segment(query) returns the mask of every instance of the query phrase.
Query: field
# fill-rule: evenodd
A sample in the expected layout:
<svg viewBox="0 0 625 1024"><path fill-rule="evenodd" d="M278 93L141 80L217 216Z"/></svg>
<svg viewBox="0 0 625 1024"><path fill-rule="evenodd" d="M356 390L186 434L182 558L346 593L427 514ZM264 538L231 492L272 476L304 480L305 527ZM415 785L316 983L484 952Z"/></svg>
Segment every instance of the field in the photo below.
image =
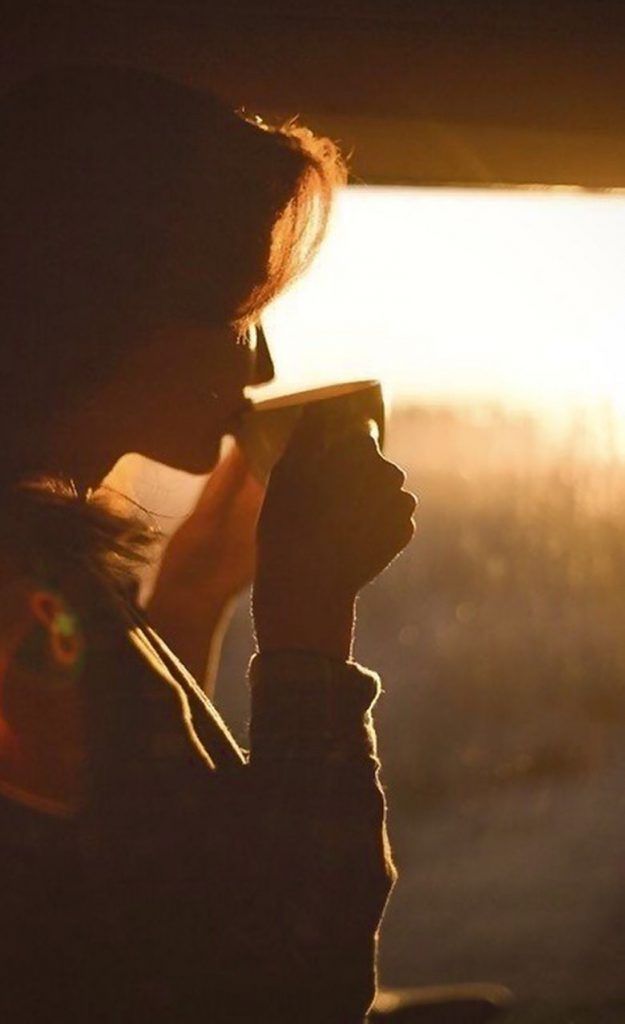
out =
<svg viewBox="0 0 625 1024"><path fill-rule="evenodd" d="M357 658L382 673L386 691L377 716L391 815L391 830L401 876L383 926L381 974L385 985L411 985L480 980L509 984L523 1001L548 1006L579 1003L597 1007L625 998L625 610L625 469L609 436L599 459L581 422L556 444L548 441L535 421L490 409L414 408L396 411L389 432L389 454L403 465L420 500L418 536L409 549L360 599ZM226 645L221 679L242 678L249 645L248 615L242 603ZM245 714L244 690L221 682L218 703L243 734Z"/></svg>

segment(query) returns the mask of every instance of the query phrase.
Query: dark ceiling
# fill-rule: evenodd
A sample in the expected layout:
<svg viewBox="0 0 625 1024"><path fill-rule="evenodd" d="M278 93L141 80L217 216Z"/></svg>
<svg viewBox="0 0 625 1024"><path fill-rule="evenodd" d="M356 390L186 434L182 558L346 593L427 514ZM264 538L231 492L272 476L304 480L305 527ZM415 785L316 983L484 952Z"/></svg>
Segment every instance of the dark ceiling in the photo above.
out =
<svg viewBox="0 0 625 1024"><path fill-rule="evenodd" d="M272 118L299 114L302 120L340 140L350 152L355 177L372 182L545 183L625 188L625 3L522 2L518 0L476 3L448 0L388 0L384 3L344 0L293 3L234 0L227 6L184 0L177 2L15 3L4 1L3 78L8 83L45 64L88 59L143 64L223 93L233 102Z"/></svg>

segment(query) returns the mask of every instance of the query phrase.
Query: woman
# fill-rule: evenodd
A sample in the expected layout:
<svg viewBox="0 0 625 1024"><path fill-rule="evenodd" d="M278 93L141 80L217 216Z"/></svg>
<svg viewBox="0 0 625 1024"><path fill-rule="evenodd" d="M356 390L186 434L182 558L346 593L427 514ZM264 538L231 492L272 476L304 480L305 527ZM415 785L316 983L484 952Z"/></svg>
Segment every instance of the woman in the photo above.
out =
<svg viewBox="0 0 625 1024"><path fill-rule="evenodd" d="M44 73L5 97L0 109L3 265L1 300L4 337L1 386L0 633L2 644L0 763L2 1008L11 1021L361 1021L374 995L376 930L393 879L370 713L380 687L376 676L351 661L355 596L410 540L415 500L402 489L404 478L367 437L347 437L320 452L312 422L305 421L271 478L263 504L255 547L253 615L258 650L250 669L252 700L249 756L241 751L191 676L140 614L132 597L137 566L151 538L136 518L110 506L99 483L120 454L133 450L191 472L207 472L216 464L220 442L247 406L243 388L272 379L271 357L254 330L264 306L308 264L323 235L334 187L345 175L333 144L293 128L273 130L234 114L216 99L147 73L125 68L75 68ZM263 496L237 451L218 467L196 511L171 544L150 609L165 635L180 639L190 660L200 666L210 646L210 628L247 572L252 524Z"/></svg>

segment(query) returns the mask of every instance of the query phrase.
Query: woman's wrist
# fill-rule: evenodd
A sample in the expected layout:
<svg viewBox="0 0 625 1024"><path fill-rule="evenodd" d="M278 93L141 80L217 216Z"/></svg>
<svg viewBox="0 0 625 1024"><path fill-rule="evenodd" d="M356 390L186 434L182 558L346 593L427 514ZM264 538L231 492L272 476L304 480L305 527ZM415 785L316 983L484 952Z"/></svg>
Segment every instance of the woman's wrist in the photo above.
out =
<svg viewBox="0 0 625 1024"><path fill-rule="evenodd" d="M281 650L298 650L314 652L342 660L349 660L352 653L355 619L355 600L338 601L334 600L318 602L297 596L267 600L255 593L253 604L254 627L258 651L262 653Z"/></svg>

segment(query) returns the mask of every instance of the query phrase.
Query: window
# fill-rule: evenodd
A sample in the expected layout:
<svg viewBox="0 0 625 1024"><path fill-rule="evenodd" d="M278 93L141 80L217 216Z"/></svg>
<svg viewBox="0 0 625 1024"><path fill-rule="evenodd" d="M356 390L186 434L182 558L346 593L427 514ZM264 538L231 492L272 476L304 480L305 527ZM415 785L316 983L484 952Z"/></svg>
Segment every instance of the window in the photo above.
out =
<svg viewBox="0 0 625 1024"><path fill-rule="evenodd" d="M360 599L356 658L382 672L386 691L377 716L391 810L391 831L402 876L382 929L381 983L398 986L487 979L511 986L517 995L567 1006L621 995L622 930L618 908L622 887L625 691L625 469L622 461L625 408L625 196L577 191L348 188L340 197L329 238L310 274L266 312L265 325L277 368L277 389L305 387L332 380L380 376L392 397L387 452L408 470L409 484L421 499L418 534L410 548ZM251 647L247 601L242 601L225 646L216 702L243 739L247 714L244 674ZM184 474L157 477L153 463L147 474L150 507L156 493L183 509Z"/></svg>
<svg viewBox="0 0 625 1024"><path fill-rule="evenodd" d="M622 895L623 791L625 704L625 472L621 461L625 410L625 196L574 191L534 191L350 188L342 195L328 242L308 277L267 312L266 326L282 386L304 386L335 378L381 377L393 397L387 448L409 471L409 483L421 498L418 535L406 555L362 594L356 656L383 674L386 692L377 714L391 810L391 830L402 876L383 927L381 981L390 986L487 979L511 985L517 995L565 1005L606 999L621 992L622 933L615 907ZM241 638L225 650L224 678L242 674ZM244 612L234 630L248 628Z"/></svg>

